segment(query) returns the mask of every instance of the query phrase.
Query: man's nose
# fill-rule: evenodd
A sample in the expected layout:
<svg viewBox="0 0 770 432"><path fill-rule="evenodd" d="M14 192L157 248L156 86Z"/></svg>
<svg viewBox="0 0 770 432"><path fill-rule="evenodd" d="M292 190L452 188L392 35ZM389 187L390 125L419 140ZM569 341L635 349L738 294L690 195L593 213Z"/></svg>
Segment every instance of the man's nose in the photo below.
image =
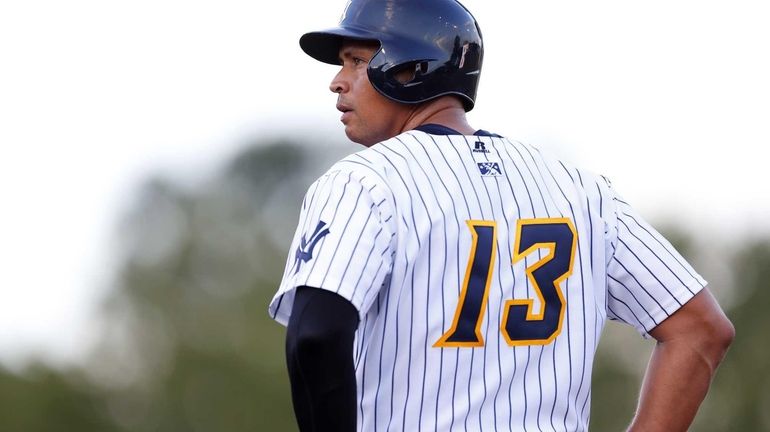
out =
<svg viewBox="0 0 770 432"><path fill-rule="evenodd" d="M335 75L329 86L330 91L338 94L347 92L349 89L349 85L346 79L344 79L342 70Z"/></svg>

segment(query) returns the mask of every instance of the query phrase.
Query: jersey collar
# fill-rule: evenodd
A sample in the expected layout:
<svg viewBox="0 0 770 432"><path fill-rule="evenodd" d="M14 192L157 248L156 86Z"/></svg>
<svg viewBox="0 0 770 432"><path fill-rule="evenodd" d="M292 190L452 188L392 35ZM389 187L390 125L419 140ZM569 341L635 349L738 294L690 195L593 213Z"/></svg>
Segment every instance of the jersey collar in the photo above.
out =
<svg viewBox="0 0 770 432"><path fill-rule="evenodd" d="M435 135L464 135L459 132L451 128L442 125L436 124L422 124L414 129L428 134ZM501 136L497 134L492 133L482 129L476 131L473 135L477 136L494 137L501 138Z"/></svg>

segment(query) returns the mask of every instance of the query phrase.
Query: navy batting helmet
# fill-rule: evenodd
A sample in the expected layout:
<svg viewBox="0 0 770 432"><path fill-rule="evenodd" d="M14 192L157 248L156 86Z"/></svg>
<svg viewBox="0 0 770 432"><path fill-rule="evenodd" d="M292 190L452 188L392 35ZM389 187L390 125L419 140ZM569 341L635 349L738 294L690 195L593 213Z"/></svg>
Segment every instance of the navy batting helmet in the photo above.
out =
<svg viewBox="0 0 770 432"><path fill-rule="evenodd" d="M418 103L445 95L456 95L462 100L466 111L473 109L482 64L483 52L482 36L476 20L468 10L455 0L350 0L342 16L339 27L305 34L300 39L300 46L310 56L320 61L331 64L340 64L339 49L344 39L378 41L380 47L368 64L368 77L375 89L388 98L403 103ZM414 77L406 83L396 80L396 74L406 69L414 70Z"/></svg>

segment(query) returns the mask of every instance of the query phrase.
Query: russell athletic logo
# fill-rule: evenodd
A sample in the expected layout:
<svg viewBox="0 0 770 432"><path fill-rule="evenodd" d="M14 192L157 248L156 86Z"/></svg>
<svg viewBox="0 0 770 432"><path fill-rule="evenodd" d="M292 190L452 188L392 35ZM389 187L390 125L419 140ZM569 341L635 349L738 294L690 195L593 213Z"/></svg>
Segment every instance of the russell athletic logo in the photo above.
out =
<svg viewBox="0 0 770 432"><path fill-rule="evenodd" d="M295 275L299 270L302 262L307 262L313 258L312 254L315 247L319 240L325 236L330 232L324 221L319 221L319 222L310 238L306 240L306 235L302 235L300 246L297 248L295 256Z"/></svg>
<svg viewBox="0 0 770 432"><path fill-rule="evenodd" d="M478 141L474 143L475 145L473 150L471 151L474 153L490 153L490 151L486 148L484 143L480 141Z"/></svg>

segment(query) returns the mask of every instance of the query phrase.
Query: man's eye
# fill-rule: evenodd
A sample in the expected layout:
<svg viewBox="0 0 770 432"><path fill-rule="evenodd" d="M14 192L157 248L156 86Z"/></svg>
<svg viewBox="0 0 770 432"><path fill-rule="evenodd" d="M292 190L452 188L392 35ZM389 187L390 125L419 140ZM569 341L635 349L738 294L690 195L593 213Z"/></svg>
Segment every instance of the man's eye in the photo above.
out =
<svg viewBox="0 0 770 432"><path fill-rule="evenodd" d="M360 58L353 58L353 63L357 66L366 63L366 61Z"/></svg>

